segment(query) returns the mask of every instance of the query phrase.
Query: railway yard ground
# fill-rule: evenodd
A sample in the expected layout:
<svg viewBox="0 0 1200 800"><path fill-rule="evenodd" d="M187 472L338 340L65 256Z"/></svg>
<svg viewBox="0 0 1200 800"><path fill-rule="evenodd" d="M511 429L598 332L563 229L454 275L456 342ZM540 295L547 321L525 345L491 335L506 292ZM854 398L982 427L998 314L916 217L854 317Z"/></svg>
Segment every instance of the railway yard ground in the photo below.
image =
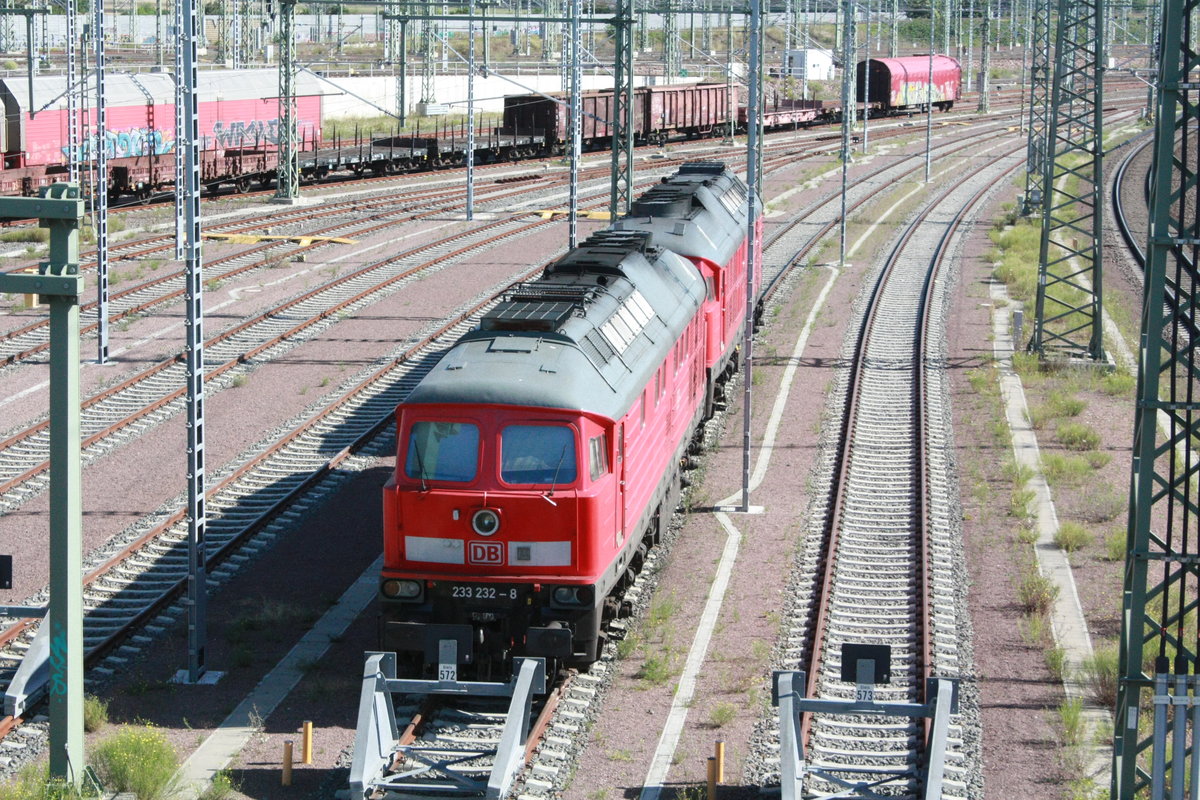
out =
<svg viewBox="0 0 1200 800"><path fill-rule="evenodd" d="M702 797L707 760L719 740L725 748L724 800L759 797L774 741L770 673L793 658L781 635L810 516L822 500L819 475L833 448L836 390L865 289L902 226L930 195L916 174L863 185L873 199L849 216L846 267L838 268L837 228L790 273L766 310L755 341L752 385L752 513L740 513L744 386L735 380L727 407L706 429L708 446L630 617L586 679L603 700L555 728L568 758L524 776L517 792L576 800L646 797L642 787L662 783L662 797ZM1066 720L1064 684L1078 679L1049 628L1050 605L1031 598L1039 548L1067 551L1092 647L1105 654L1119 632L1120 588L1134 400L1132 365L1120 363L1112 375L1068 368L1044 371L1019 357L1015 360L1062 530L1058 544L1036 541L1033 503L1014 459L998 378L1008 355L997 352L993 316L1007 316L1022 298L1001 298L995 267L1018 236L1007 227L1024 170L1003 177L964 225L946 282L944 368L953 416L951 461L956 471L962 542L956 592L963 598L968 667L962 674L978 722L966 722L961 797L1049 799L1084 792L1103 727L1080 737ZM280 680L270 672L361 577L374 583L382 529L380 491L394 464L386 434L360 451L242 554L216 568L208 611L207 668L224 674L214 685L182 685L171 680L187 662L186 611L178 602L89 672L89 691L108 700L109 727L89 734L89 748L121 723L151 723L185 759L207 741L244 699ZM565 250L567 224L560 219L460 256L434 253L430 266L367 301L340 310L211 380L207 405L209 476L214 484L446 320ZM305 192L312 197L362 197L364 208L346 213L393 224L301 255L280 249L265 266L205 285L207 337L402 250L535 210L565 205L561 163L543 162L478 171L480 192L513 192L482 203L475 223L455 208L416 218L441 200L406 204L401 195L449 187L443 173L404 177L402 187ZM299 660L297 685L274 708L250 705L248 739L229 762L230 798L344 798L365 652L376 648L376 614L370 604L316 656ZM184 421L177 402L154 421L139 423L108 451L85 451L85 562L90 570L177 509L184 482ZM113 324L110 366L83 365L85 398L178 352L184 307L177 301ZM949 150L968 123L966 113L936 119L933 190L954 186L967 170L1025 145L1012 108L970 122L979 130L969 150ZM4 510L0 546L16 560L15 585L2 601L17 604L41 593L48 581L46 492L34 491ZM768 239L841 180L835 153L782 158L767 171L763 193ZM0 439L31 426L45 410L43 364L0 366ZM1136 341L1142 288L1116 240L1106 243L1105 302L1128 347ZM867 157L856 157L849 176L863 180L923 151L924 126L882 121ZM680 143L638 158L638 172L662 174L668 159L719 158L740 165L745 149ZM315 724L313 764L296 766L291 786L280 786L281 753L307 719ZM0 763L15 769L45 738L45 722L36 720L0 746ZM166 255L113 264L119 288L178 265ZM39 313L5 297L0 334L31 322ZM123 216L127 236L164 223L162 212L140 211ZM318 220L289 223L277 209L271 232L293 235L334 224ZM258 224L266 204L239 198L222 203ZM205 263L245 250L244 244L207 241ZM581 204L606 204L607 180L589 183ZM367 210L367 199L389 191L397 198ZM605 223L581 218L580 239ZM603 172L609 156L586 164Z"/></svg>

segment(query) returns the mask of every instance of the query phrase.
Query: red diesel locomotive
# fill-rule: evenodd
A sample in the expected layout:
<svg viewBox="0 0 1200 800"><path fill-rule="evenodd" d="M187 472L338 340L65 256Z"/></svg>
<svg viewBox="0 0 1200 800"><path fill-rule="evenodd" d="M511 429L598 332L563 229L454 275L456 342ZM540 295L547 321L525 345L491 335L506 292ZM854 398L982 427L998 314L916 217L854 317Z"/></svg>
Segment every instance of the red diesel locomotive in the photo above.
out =
<svg viewBox="0 0 1200 800"><path fill-rule="evenodd" d="M542 656L568 663L588 663L599 656L602 622L617 612L616 590L628 582L671 518L680 490L680 465L697 427L711 410L715 381L733 368L746 319L747 196L745 184L720 162L689 163L634 202L629 214L547 267L540 279L512 287L474 330L461 338L397 409L397 464L384 493L384 565L381 577L381 647L425 664L438 664L444 641L455 642L458 663L484 669L502 665L513 655ZM756 218L752 246L761 253L761 217Z"/></svg>

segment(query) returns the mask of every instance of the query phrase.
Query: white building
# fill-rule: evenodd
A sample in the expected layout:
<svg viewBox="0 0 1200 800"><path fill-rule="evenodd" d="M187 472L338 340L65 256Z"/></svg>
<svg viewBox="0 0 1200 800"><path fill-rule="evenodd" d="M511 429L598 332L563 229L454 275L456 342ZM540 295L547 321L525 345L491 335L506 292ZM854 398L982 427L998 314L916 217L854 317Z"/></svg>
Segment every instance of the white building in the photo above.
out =
<svg viewBox="0 0 1200 800"><path fill-rule="evenodd" d="M815 48L791 50L785 51L782 72L783 76L789 76L799 79L822 81L831 80L834 76L833 55L831 51Z"/></svg>

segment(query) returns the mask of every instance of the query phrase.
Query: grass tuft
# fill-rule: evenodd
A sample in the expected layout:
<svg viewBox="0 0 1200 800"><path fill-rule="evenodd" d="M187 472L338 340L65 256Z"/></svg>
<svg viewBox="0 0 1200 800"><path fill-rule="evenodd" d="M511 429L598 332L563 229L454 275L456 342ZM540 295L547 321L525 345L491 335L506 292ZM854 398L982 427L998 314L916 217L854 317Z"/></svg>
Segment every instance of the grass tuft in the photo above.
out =
<svg viewBox="0 0 1200 800"><path fill-rule="evenodd" d="M1067 448L1080 451L1086 451L1095 450L1100 444L1100 434L1086 424L1074 422L1062 422L1056 430L1056 439Z"/></svg>
<svg viewBox="0 0 1200 800"><path fill-rule="evenodd" d="M1034 568L1028 568L1023 575L1017 588L1018 599L1025 612L1031 615L1047 615L1059 594L1059 588L1049 579L1041 575Z"/></svg>
<svg viewBox="0 0 1200 800"><path fill-rule="evenodd" d="M1102 557L1104 560L1116 562L1125 560L1127 549L1127 534L1125 530L1118 529L1109 532L1105 537L1104 546L1105 551Z"/></svg>
<svg viewBox="0 0 1200 800"><path fill-rule="evenodd" d="M209 786L199 795L198 800L229 800L241 789L227 770L222 770L215 773Z"/></svg>

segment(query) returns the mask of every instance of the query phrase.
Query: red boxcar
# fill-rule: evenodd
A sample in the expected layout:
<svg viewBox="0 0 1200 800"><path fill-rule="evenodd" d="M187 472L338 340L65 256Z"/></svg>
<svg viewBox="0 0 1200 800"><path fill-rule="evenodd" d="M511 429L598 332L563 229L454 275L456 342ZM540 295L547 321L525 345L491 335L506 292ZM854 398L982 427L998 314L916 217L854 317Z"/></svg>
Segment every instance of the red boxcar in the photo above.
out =
<svg viewBox="0 0 1200 800"><path fill-rule="evenodd" d="M858 102L869 102L875 107L888 112L923 109L930 102L941 111L949 110L961 94L961 67L956 59L942 55L932 55L932 85L930 81L930 55L893 58L873 58L858 63L856 77L856 98Z"/></svg>

